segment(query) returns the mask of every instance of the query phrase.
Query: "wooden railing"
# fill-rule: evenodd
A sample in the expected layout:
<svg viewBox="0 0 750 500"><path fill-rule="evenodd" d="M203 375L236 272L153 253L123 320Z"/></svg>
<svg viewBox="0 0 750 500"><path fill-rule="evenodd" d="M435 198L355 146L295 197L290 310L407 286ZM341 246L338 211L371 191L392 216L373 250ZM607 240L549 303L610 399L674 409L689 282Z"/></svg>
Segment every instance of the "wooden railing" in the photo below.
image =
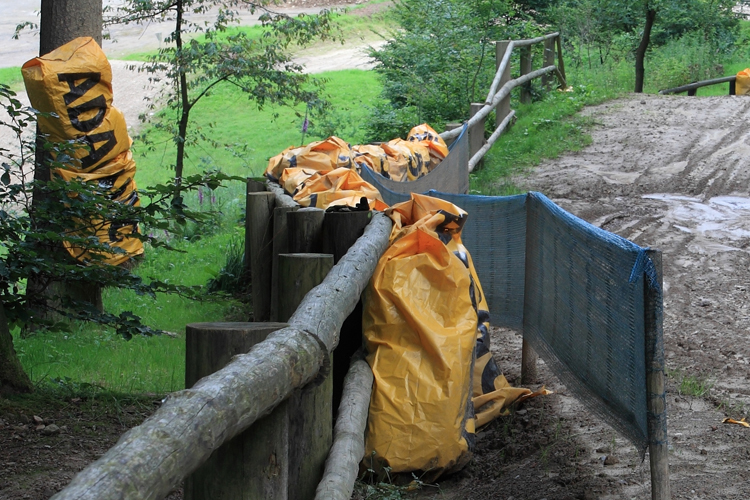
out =
<svg viewBox="0 0 750 500"><path fill-rule="evenodd" d="M736 95L736 75L707 80L697 82L670 89L659 90L659 94L663 95L677 93L687 92L687 96L696 96L699 88L712 85L724 83L729 83L729 88L728 95Z"/></svg>
<svg viewBox="0 0 750 500"><path fill-rule="evenodd" d="M472 172L510 123L515 114L510 108L510 94L514 88L522 86L521 102L526 103L531 102L531 94L528 86L533 79L541 77L544 85L550 87L552 80L552 75L556 76L561 88L567 87L560 34L556 32L532 39L502 41L496 42L496 72L484 103L471 103L471 116L467 122L470 146L469 172ZM532 69L531 46L538 43L544 43L543 67L537 70ZM513 80L510 76L510 59L515 47L520 48L520 76ZM488 139L484 140L485 120L492 110L496 111L496 128ZM460 124L450 124L440 136L447 141L455 139L461 132ZM557 65L554 64L557 55Z"/></svg>

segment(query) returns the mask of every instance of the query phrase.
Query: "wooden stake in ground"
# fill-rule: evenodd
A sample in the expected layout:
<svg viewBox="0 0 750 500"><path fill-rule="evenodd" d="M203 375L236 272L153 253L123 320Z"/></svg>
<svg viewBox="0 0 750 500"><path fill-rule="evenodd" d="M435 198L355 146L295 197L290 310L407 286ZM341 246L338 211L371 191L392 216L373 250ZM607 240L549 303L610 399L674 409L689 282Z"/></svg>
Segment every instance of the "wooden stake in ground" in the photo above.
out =
<svg viewBox="0 0 750 500"><path fill-rule="evenodd" d="M253 319L257 322L270 321L271 313L272 241L272 234L273 230L272 217L275 201L274 193L267 192L259 192L257 193L247 193L246 200L245 269L249 269L249 274L252 280L252 293Z"/></svg>
<svg viewBox="0 0 750 500"><path fill-rule="evenodd" d="M645 346L647 406L648 412L647 418L652 500L671 500L669 476L669 459L665 386L665 365L663 347L663 320L661 292L663 288L662 267L662 253L658 250L647 250L647 254L654 264L658 285L658 290L645 284L644 289L645 323ZM646 275L645 280L650 279Z"/></svg>
<svg viewBox="0 0 750 500"><path fill-rule="evenodd" d="M184 500L232 500L240 498L248 500L287 500L286 491L289 458L287 413L286 404L282 404L270 415L260 419L250 428L218 448L203 465L184 481ZM289 325L283 323L195 323L186 326L186 387L191 388L198 380L223 368L235 355L247 353L255 345L263 341L271 333Z"/></svg>
<svg viewBox="0 0 750 500"><path fill-rule="evenodd" d="M370 212L359 211L361 212L327 212L324 221L324 251L334 255L334 262L338 262L360 236L369 222L371 216ZM337 408L341 400L344 380L350 364L351 358L362 346L362 304L359 300L357 305L341 327L340 342L333 354L333 409Z"/></svg>
<svg viewBox="0 0 750 500"><path fill-rule="evenodd" d="M288 486L288 499L313 500L315 489L322 477L326 458L332 442L332 378L330 372L330 354L316 380L301 389L295 391L285 403L289 422L288 449L289 463ZM333 266L333 256L329 254L298 254L279 254L279 316L285 320L289 319L307 294L311 290L323 281Z"/></svg>

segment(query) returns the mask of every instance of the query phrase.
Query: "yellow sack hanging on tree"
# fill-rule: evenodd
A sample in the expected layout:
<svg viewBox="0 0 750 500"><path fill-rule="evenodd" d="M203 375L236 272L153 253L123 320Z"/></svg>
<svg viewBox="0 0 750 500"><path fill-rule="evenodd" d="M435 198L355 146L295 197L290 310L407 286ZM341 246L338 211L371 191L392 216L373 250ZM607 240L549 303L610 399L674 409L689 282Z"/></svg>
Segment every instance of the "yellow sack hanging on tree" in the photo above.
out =
<svg viewBox="0 0 750 500"><path fill-rule="evenodd" d="M750 68L747 68L737 73L736 77L735 86L735 95L750 95Z"/></svg>
<svg viewBox="0 0 750 500"><path fill-rule="evenodd" d="M91 37L79 37L43 56L32 59L23 65L22 74L32 107L51 116L40 116L38 122L40 131L52 142L76 141L82 146L73 153L73 160L64 168L55 169L50 173L69 181L76 178L86 182L94 182L112 200L134 206L140 204L134 179L136 167L129 149L132 142L128 134L125 119L122 113L112 105L111 67L99 45ZM139 230L131 221L80 221L81 227L94 228L94 234L100 241L124 252L104 253L102 263L118 265L132 257L143 253L143 246L140 240L127 236ZM65 242L65 247L72 256L82 262L87 262L92 258L85 249L73 247Z"/></svg>
<svg viewBox="0 0 750 500"><path fill-rule="evenodd" d="M96 42L90 37L80 37L43 56L32 59L23 65L22 73L30 102L34 108L44 113L55 113L50 116L40 116L38 120L40 130L47 135L50 142L62 142L79 139L91 150L81 147L74 155L82 163L74 167L86 171L94 169L116 157L131 146L123 114L112 106L111 68L103 52Z"/></svg>
<svg viewBox="0 0 750 500"><path fill-rule="evenodd" d="M351 159L352 153L349 144L337 137L332 136L324 140L313 142L305 146L288 148L281 153L271 158L265 173L270 180L279 181L285 168L304 168L324 172L328 172L342 167L351 168L353 164Z"/></svg>

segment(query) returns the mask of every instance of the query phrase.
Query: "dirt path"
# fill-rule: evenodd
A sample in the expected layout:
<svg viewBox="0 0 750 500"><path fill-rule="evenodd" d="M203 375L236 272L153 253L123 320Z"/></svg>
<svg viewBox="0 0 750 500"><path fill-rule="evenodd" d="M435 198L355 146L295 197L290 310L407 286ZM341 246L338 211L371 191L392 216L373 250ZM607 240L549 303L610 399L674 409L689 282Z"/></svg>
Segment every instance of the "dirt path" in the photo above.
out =
<svg viewBox="0 0 750 500"><path fill-rule="evenodd" d="M665 347L669 380L667 398L672 498L701 499L745 499L750 497L750 429L721 423L725 415L738 419L747 415L750 402L750 269L750 130L745 126L750 116L750 99L739 97L694 98L633 95L583 111L597 122L592 132L593 144L582 151L545 163L517 182L526 188L543 192L567 210L600 227L629 238L640 245L661 249L664 257L665 305ZM480 442L476 462L466 474L478 477L442 485L449 498L551 499L594 498L650 498L648 462L641 463L633 447L587 413L545 369L539 378L562 393L530 402L523 418L533 423L518 425L518 416L499 421L484 432L490 439ZM517 376L519 341L513 334L497 332L495 345L510 345L512 354L498 353L511 376ZM694 397L702 384L713 387L702 397ZM515 461L504 461L507 454L517 454Z"/></svg>

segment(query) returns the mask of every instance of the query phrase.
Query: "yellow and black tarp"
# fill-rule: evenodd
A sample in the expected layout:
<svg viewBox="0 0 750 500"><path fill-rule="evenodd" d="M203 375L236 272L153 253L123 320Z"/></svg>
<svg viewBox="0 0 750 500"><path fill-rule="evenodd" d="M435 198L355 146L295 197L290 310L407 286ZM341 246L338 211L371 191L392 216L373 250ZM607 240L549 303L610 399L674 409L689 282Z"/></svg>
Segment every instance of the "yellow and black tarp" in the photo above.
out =
<svg viewBox="0 0 750 500"><path fill-rule="evenodd" d="M390 246L381 258L368 287L364 300L363 330L369 363L375 375L367 427L364 465L369 468L389 467L392 472L429 471L431 477L460 468L470 460L474 439L474 429L499 415L520 398L531 396L531 390L512 388L500 372L489 350L489 315L486 302L469 253L461 242L460 233L469 214L449 202L413 193L411 200L395 205L385 212L394 220Z"/></svg>
<svg viewBox="0 0 750 500"><path fill-rule="evenodd" d="M322 141L316 141L300 147L290 147L270 159L266 171L266 175L269 179L278 181L286 168L303 168L323 172L328 172L343 167L352 169L351 150L350 145L338 137L332 136Z"/></svg>
<svg viewBox="0 0 750 500"><path fill-rule="evenodd" d="M98 44L91 37L80 37L43 56L32 59L23 65L22 73L30 102L35 109L48 115L38 117L39 128L49 141L58 143L76 141L80 146L73 154L74 159L63 169L56 169L51 173L68 180L75 178L97 183L111 199L137 206L139 201L135 183L135 164L129 151L131 143L123 114L112 105L112 73L110 65ZM144 253L140 240L127 236L138 229L135 224L118 224L114 227L107 221L81 221L82 225L95 227L99 241L125 251L108 253L102 256L105 264L119 265L131 257ZM86 250L65 245L69 252L80 261L90 260Z"/></svg>
<svg viewBox="0 0 750 500"><path fill-rule="evenodd" d="M431 171L447 156L449 151L445 142L428 124L424 123L412 128L406 139L411 142L416 142L428 148L430 161L427 169Z"/></svg>
<svg viewBox="0 0 750 500"><path fill-rule="evenodd" d="M342 205L355 207L363 197L367 199L371 210L383 211L387 208L379 191L360 177L356 170L341 167L329 172L319 172L303 169L286 169L282 175L282 185L289 191L287 187L297 182L296 187L293 192L293 199L304 207L325 208Z"/></svg>
<svg viewBox="0 0 750 500"><path fill-rule="evenodd" d="M368 168L395 181L413 181L426 175L448 155L448 149L445 143L429 125L421 124L411 130L406 140L398 138L386 143L374 145L356 145L352 147L345 141L334 136L299 147L290 147L270 159L265 174L267 178L278 183L291 195L295 196L304 189L303 183L309 184L321 176L341 168L356 170L363 168ZM355 205L359 202L359 198L354 197ZM371 196L367 196L370 201L374 200ZM338 201L345 197L337 197Z"/></svg>
<svg viewBox="0 0 750 500"><path fill-rule="evenodd" d="M736 76L735 87L735 95L750 95L750 67L738 72Z"/></svg>

